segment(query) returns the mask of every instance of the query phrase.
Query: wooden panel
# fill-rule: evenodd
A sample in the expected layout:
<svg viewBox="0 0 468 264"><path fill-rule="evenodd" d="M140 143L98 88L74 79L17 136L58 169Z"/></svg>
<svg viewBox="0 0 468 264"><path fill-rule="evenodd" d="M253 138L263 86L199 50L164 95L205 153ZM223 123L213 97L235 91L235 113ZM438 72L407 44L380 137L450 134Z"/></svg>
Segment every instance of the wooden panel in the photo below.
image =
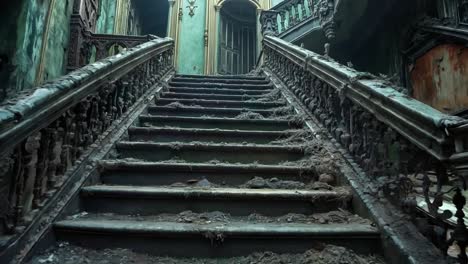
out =
<svg viewBox="0 0 468 264"><path fill-rule="evenodd" d="M451 113L468 107L468 49L462 45L448 44L435 47L417 60L411 71L411 79L413 90L413 97L425 103L430 105L439 110L447 113Z"/></svg>

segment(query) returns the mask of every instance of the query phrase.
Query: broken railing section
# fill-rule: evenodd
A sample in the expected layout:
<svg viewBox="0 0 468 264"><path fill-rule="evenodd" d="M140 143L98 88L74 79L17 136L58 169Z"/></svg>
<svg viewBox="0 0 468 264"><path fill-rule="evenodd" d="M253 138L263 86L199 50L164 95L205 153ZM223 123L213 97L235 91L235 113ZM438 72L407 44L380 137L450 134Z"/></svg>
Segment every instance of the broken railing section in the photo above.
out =
<svg viewBox="0 0 468 264"><path fill-rule="evenodd" d="M267 11L263 11L265 14L264 18L268 20L274 21L274 35L279 35L300 24L306 21L317 21L324 31L327 38L332 39L335 35L335 23L333 17L335 10L337 0L286 0ZM262 17L262 25L266 25L265 21Z"/></svg>
<svg viewBox="0 0 468 264"><path fill-rule="evenodd" d="M437 188L431 188L431 183L426 172L424 190L435 189L440 195L442 184L448 184L449 166L453 174L466 175L466 162L460 162L468 153L467 148L466 131L468 127L468 121L462 118L446 115L397 91L391 84L370 74L357 72L332 60L328 57L319 55L291 44L273 36L265 36L263 44L264 58L264 67L283 82L289 90L295 94L315 117L343 147L353 159L369 176L382 184L382 192L399 206L415 208L415 194L413 182L407 176L421 172L432 171L437 177ZM458 220L453 237L463 249L467 243L462 239L466 231L463 221L463 212L459 210L454 214ZM453 187L457 197L452 200L457 208L463 208L465 201L460 189L467 188L463 185ZM432 204L436 206L434 217L440 219L439 210L441 204L436 201ZM434 199L428 190L425 194L429 202ZM460 260L467 256L462 254Z"/></svg>
<svg viewBox="0 0 468 264"><path fill-rule="evenodd" d="M48 199L67 179L67 173L84 152L118 119L131 108L142 95L161 80L164 75L173 69L173 41L169 39L155 39L111 57L92 64L70 73L54 82L48 83L21 97L0 107L0 235L13 234L21 232L46 203Z"/></svg>

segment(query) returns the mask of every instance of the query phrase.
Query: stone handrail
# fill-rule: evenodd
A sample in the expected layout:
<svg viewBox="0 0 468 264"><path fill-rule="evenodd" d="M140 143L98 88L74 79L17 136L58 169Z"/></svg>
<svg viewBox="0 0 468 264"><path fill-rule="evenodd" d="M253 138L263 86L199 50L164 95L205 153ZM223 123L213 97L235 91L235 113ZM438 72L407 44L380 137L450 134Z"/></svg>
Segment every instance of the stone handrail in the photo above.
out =
<svg viewBox="0 0 468 264"><path fill-rule="evenodd" d="M88 148L92 144L118 119L131 108L142 95L161 80L162 76L173 69L173 52L174 44L170 38L151 40L114 56L99 61L72 72L52 82L47 83L0 106L0 235L11 234L21 230L27 224L26 220L34 217L33 212L40 209L54 190L59 189L64 180L64 175Z"/></svg>
<svg viewBox="0 0 468 264"><path fill-rule="evenodd" d="M359 72L336 62L331 59L293 45L273 36L265 36L264 46L270 53L267 57L267 65L271 65L276 59L291 62L291 67L282 67L282 70L292 71L296 74L308 75L306 79L300 78L287 81L292 82L298 82L295 89L303 89L297 91L308 103L313 108L323 107L332 110L340 111L346 108L359 108L359 112L366 112L367 117L376 119L381 122L438 160L447 162L456 151L454 137L450 132L468 126L468 120L458 117L447 115L433 108L397 91L393 85L373 75ZM333 113L340 115L330 122L335 122L337 126L342 125L343 133L347 133L352 137L353 132L346 126L351 124L344 119L341 113ZM325 100L319 92L320 88L328 91L326 95L334 100ZM311 105L311 103L319 103L322 105Z"/></svg>

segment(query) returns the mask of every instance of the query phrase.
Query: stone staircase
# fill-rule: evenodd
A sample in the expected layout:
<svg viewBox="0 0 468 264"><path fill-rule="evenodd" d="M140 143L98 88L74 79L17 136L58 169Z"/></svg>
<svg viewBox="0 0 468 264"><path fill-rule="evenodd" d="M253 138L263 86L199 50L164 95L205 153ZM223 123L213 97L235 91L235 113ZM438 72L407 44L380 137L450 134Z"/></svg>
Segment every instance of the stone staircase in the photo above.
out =
<svg viewBox="0 0 468 264"><path fill-rule="evenodd" d="M354 214L351 188L343 186L341 178L327 152L307 133L307 129L282 96L265 77L237 76L195 76L177 75L169 83L169 87L128 130L128 135L116 144L114 154L101 162L100 183L82 188L79 200L81 212L55 223L54 233L59 241L94 249L111 248L125 248L138 252L161 256L208 258L226 258L266 251L297 254L327 244L342 246L364 255L381 253L380 233L370 220Z"/></svg>

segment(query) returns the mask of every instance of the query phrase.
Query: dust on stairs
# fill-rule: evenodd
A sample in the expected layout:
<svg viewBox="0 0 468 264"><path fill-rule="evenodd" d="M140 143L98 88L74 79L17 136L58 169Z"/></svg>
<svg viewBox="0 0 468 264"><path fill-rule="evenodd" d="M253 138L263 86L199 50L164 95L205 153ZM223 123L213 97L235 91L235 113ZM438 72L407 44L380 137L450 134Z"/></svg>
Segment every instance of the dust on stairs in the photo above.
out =
<svg viewBox="0 0 468 264"><path fill-rule="evenodd" d="M55 223L54 232L60 244L33 259L33 264L45 259L52 263L320 263L383 263L378 255L381 251L380 233L369 220L355 214L352 205L352 189L344 185L334 160L306 128L303 121L266 77L240 76L197 76L177 75L168 84L168 89L160 95L128 130L128 135L115 145L115 153L101 162L100 184L84 187L80 194L81 211Z"/></svg>

